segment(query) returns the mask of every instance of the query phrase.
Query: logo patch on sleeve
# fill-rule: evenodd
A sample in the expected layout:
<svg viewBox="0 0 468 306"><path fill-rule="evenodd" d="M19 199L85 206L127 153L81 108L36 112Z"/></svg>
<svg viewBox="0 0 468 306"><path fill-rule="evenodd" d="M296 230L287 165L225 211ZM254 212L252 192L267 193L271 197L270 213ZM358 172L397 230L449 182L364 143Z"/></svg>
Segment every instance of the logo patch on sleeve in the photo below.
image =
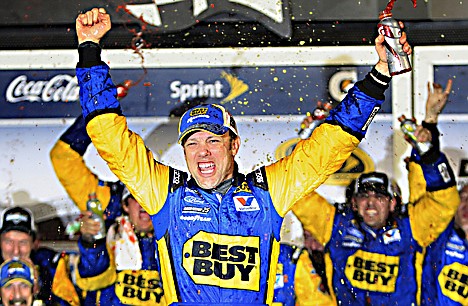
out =
<svg viewBox="0 0 468 306"><path fill-rule="evenodd" d="M259 204L258 203L254 196L234 196L233 199L235 204L236 210L241 212L244 211L256 211L260 210Z"/></svg>

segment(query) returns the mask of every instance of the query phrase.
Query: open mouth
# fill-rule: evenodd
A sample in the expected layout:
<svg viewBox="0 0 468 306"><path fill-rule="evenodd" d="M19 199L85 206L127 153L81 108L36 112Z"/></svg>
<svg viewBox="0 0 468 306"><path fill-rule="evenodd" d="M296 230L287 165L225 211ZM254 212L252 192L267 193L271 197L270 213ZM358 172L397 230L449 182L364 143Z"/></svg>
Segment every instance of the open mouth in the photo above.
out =
<svg viewBox="0 0 468 306"><path fill-rule="evenodd" d="M215 168L215 164L212 162L200 162L199 164L198 162L198 167L201 174L208 175L206 174L211 174L214 172Z"/></svg>
<svg viewBox="0 0 468 306"><path fill-rule="evenodd" d="M365 212L368 216L373 217L377 215L377 210L373 209L367 209Z"/></svg>

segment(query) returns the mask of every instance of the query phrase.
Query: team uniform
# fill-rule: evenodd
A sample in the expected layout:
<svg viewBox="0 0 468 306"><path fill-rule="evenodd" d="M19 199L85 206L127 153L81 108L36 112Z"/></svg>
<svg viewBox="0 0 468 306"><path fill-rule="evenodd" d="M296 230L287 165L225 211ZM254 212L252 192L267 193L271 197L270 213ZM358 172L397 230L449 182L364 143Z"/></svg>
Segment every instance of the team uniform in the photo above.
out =
<svg viewBox="0 0 468 306"><path fill-rule="evenodd" d="M86 304L93 305L166 305L163 298L163 292L159 271L155 240L154 236L141 233L134 233L127 217L117 217L117 223L112 225L107 234L107 239L100 239L93 243L88 243L80 238L78 244L81 256L77 269L77 283L79 287L87 290Z"/></svg>
<svg viewBox="0 0 468 306"><path fill-rule="evenodd" d="M468 244L464 232L455 228L453 221L436 241L427 248L422 279L422 294L421 305L468 305Z"/></svg>
<svg viewBox="0 0 468 306"><path fill-rule="evenodd" d="M309 207L305 204L295 206L294 212L303 223L305 229L309 230L317 240L326 245L327 277L333 295L342 305L408 305L417 304L418 298L417 272L418 253L437 238L445 229L453 217L459 202L454 177L445 155L441 153L437 161L429 165L410 163L410 173L427 184L421 187L426 191L416 205L409 205L407 216L390 217L383 228L375 230L359 220L354 212L348 207L341 211L330 205L315 192L302 200L309 203ZM304 220L301 216L307 216Z"/></svg>
<svg viewBox="0 0 468 306"><path fill-rule="evenodd" d="M423 251L424 258L422 272L422 278L420 279L421 293L421 305L468 305L468 243L464 231L456 227L453 219L448 226L438 238L426 248ZM424 187L424 181L415 176L410 182L410 202L416 203L422 196L421 191ZM423 121L423 126L431 130L434 140L438 142L439 133L436 124L428 124ZM451 201L457 201L457 198Z"/></svg>
<svg viewBox="0 0 468 306"><path fill-rule="evenodd" d="M55 144L50 153L50 158L57 177L69 196L81 211L87 211L86 204L89 198L89 194L94 193L102 204L105 211L107 228L121 213L121 199L124 186L122 183L101 180L88 168L83 157L91 141L86 132L85 122L83 117L79 115L73 123L60 137Z"/></svg>
<svg viewBox="0 0 468 306"><path fill-rule="evenodd" d="M22 232L30 236L32 240L30 258L37 270L38 274L37 282L39 291L35 297L36 302L46 305L81 305L81 290L72 283L72 273L76 257L75 252L56 252L55 250L45 247L40 247L34 248L34 244L37 238L36 228L33 215L29 209L17 206L2 209L0 216L0 234L4 235L10 231L15 231ZM24 243L22 240L14 243L20 247ZM0 254L0 263L4 263L4 258ZM7 256L15 256L12 252L7 252Z"/></svg>
<svg viewBox="0 0 468 306"><path fill-rule="evenodd" d="M322 277L317 273L308 251L304 248L300 248L285 244L281 244L277 268L277 272L275 285L273 306L278 306L282 305L287 306L316 305L334 305L334 301L326 291L322 282Z"/></svg>
<svg viewBox="0 0 468 306"><path fill-rule="evenodd" d="M163 291L161 287L156 254L154 237L130 232L123 235L119 233L120 225L127 219L121 216L121 203L124 186L121 182L110 182L99 179L86 165L83 156L91 142L86 132L84 118L80 115L57 141L50 153L51 160L57 176L71 198L76 204L80 210L86 210L86 204L89 193L95 193L105 208L106 221L106 228L110 227L115 234L108 236L109 250L106 246L106 240L102 239L92 243L87 243L80 238L78 242L80 253L79 263L74 271L74 279L85 297L83 305L95 305L99 303L103 305L164 305L161 301ZM115 254L124 254L123 250L133 250L133 258L142 257L142 261L129 268L119 264L119 257ZM115 247L116 242L127 240L119 247ZM143 284L133 280L145 279ZM128 241L130 236L132 242ZM128 263L132 261L128 258ZM120 222L115 223L116 219Z"/></svg>
<svg viewBox="0 0 468 306"><path fill-rule="evenodd" d="M109 67L100 60L100 49L97 44L86 42L79 46L80 58L77 70L83 114L87 122L87 130L96 148L112 170L129 189L134 197L152 217L157 241L165 296L168 303L190 305L263 305L272 303L279 247L282 218L295 202L324 182L328 176L337 171L363 138L368 124L384 99L383 92L386 88L368 76L351 90L347 97L330 115L309 140L299 142L291 155L275 163L258 169L245 175L235 170L231 188L224 194L201 188L185 173L156 161L151 151L147 150L141 137L129 130L116 96L116 89L109 75ZM197 120L201 114L194 113L191 119ZM205 111L201 105L197 110L201 112Z"/></svg>

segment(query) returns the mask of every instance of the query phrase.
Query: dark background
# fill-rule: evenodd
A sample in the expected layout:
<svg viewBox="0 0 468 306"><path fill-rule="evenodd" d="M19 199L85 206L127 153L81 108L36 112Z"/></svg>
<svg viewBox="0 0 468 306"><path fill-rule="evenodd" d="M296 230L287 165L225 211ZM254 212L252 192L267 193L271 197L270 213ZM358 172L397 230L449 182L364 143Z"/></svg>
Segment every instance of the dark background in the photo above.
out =
<svg viewBox="0 0 468 306"><path fill-rule="evenodd" d="M386 8L387 1L375 0L324 0L320 1L300 0L291 0L286 3L288 7L287 13L291 27L289 38L279 35L264 25L245 15L224 12L200 18L196 22L191 18L172 14L171 18L178 19L179 30L171 28L172 22L166 20L167 27L146 27L137 19L120 9L125 4L151 3L151 0L130 1L97 1L85 0L81 1L63 0L6 1L0 8L0 49L7 50L30 49L71 49L76 47L74 21L78 13L95 6L104 6L111 15L113 22L113 29L103 41L106 48L131 48L135 33L142 32L142 37L150 47L161 48L184 48L276 46L305 46L372 45L375 36L379 12ZM392 12L395 18L405 21L406 29L412 45L433 45L468 44L468 5L456 0L418 1L416 9L410 0L397 0ZM162 14L173 13L174 7L168 5L160 7ZM191 10L191 0L178 3Z"/></svg>

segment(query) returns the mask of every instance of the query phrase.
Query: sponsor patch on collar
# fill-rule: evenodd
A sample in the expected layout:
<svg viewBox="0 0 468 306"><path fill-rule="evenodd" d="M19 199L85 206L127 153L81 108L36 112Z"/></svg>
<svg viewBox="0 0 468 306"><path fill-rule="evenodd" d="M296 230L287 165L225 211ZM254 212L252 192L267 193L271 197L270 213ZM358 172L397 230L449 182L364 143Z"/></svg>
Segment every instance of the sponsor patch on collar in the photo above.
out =
<svg viewBox="0 0 468 306"><path fill-rule="evenodd" d="M385 244L389 244L393 242L400 241L401 239L401 237L400 232L398 228L393 228L383 233L383 241Z"/></svg>

